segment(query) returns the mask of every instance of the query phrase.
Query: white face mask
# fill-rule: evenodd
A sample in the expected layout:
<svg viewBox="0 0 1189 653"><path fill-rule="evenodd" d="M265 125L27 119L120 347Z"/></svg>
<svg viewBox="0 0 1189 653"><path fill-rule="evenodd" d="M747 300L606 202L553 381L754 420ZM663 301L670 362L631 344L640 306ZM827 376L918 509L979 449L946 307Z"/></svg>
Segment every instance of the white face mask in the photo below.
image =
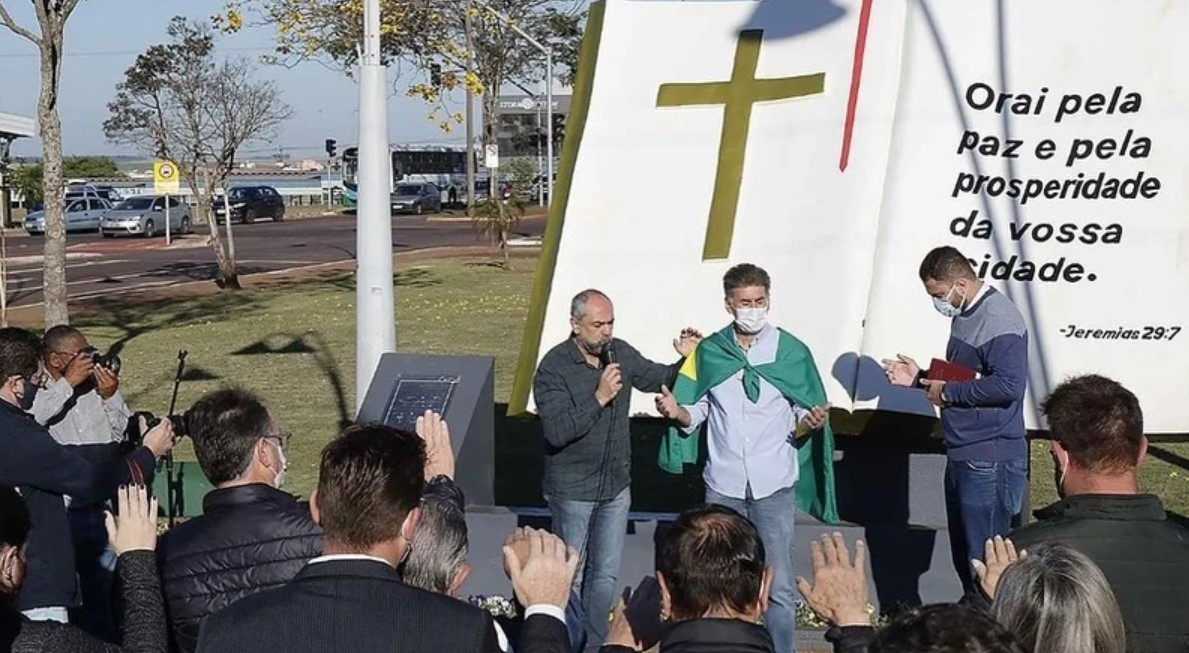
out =
<svg viewBox="0 0 1189 653"><path fill-rule="evenodd" d="M734 308L735 324L740 332L749 335L753 335L759 333L767 323L766 317L768 310L765 306L758 308Z"/></svg>
<svg viewBox="0 0 1189 653"><path fill-rule="evenodd" d="M283 484L285 473L287 470L287 459L283 447L276 444L272 439L267 440L277 448L280 464L280 471L277 473L273 484L275 488L280 488Z"/></svg>
<svg viewBox="0 0 1189 653"><path fill-rule="evenodd" d="M951 289L944 298L933 297L932 300L937 311L944 316L950 318L956 317L962 313L962 305L966 301L965 293L963 293L962 300L958 306L951 305L950 300L957 286L951 286Z"/></svg>

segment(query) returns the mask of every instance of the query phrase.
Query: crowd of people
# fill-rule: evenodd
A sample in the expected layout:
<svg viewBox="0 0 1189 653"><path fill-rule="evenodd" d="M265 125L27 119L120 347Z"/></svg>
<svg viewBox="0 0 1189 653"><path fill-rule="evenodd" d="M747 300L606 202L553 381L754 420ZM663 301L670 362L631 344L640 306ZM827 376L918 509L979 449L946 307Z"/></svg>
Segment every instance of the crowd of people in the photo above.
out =
<svg viewBox="0 0 1189 653"><path fill-rule="evenodd" d="M834 521L830 408L811 353L793 334L768 322L772 281L759 266L738 264L722 279L728 325L707 336L687 327L673 340L677 361L657 364L615 335L612 300L594 288L573 297L570 336L543 356L533 387L547 454L541 492L552 514L551 532L522 527L508 534L501 552L512 605L498 614L470 603L462 592L471 572L465 498L457 483L449 427L439 414L425 413L410 431L376 423L350 426L322 449L316 488L306 502L282 490L290 436L277 416L252 392L231 386L209 392L185 411L185 427L201 469L214 488L204 497L201 514L158 534L158 506L149 489L159 461L177 444L173 419L147 424L122 400L118 370L73 327L54 327L41 336L19 328L0 328L0 651L203 652L274 650L545 652L786 653L796 650L796 596L831 625L824 640L839 653L1159 653L1189 650L1189 529L1153 495L1140 493L1140 473L1148 448L1139 400L1118 382L1094 374L1065 379L1043 402L1059 502L1035 512L1036 522L1020 526L1029 466L1022 405L1028 377L1026 324L1008 298L978 280L967 259L953 248L937 248L922 261L919 277L939 312L952 322L945 360L971 373L941 378L903 355L884 361L889 383L920 388L939 409L948 458L944 491L954 563L964 594L953 603L912 607L877 624L870 613L867 545L835 533L811 544L811 569L793 569L795 511ZM657 538L656 571L621 596L618 573L631 503L629 406L632 389L655 394L658 412L672 422L656 464L677 474L704 457L705 502L678 515Z"/></svg>

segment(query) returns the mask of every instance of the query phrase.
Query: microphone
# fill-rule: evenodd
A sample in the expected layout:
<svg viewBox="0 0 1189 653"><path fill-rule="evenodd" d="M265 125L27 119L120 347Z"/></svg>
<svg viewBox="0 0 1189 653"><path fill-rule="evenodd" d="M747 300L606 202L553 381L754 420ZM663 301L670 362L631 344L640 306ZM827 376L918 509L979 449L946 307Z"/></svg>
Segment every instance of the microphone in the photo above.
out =
<svg viewBox="0 0 1189 653"><path fill-rule="evenodd" d="M600 357L600 362L604 368L610 365L617 363L617 357L611 341L604 347Z"/></svg>

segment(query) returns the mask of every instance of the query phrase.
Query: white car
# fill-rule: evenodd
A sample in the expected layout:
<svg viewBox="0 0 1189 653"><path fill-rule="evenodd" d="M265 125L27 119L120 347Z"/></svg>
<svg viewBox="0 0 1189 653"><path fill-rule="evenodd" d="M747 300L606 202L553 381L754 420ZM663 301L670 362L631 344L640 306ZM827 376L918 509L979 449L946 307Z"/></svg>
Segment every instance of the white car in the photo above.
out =
<svg viewBox="0 0 1189 653"><path fill-rule="evenodd" d="M101 217L112 207L106 200L95 197L85 199L72 199L67 201L65 208L66 232L91 231L99 229ZM24 228L28 234L45 234L45 218L44 211L36 211L28 214L24 222Z"/></svg>
<svg viewBox="0 0 1189 653"><path fill-rule="evenodd" d="M164 234L166 217L165 208L168 200L170 230L176 234L187 234L191 232L191 220L189 206L180 202L176 198L151 195L144 195L131 197L122 201L105 214L99 224L99 231L103 237L112 237L118 234L128 234L141 235L148 238Z"/></svg>

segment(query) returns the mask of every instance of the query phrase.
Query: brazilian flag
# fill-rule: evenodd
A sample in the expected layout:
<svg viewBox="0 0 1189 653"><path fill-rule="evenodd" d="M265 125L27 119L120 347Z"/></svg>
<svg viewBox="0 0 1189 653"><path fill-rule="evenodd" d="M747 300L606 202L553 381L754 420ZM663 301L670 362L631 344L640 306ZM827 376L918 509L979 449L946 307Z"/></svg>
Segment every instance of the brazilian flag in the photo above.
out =
<svg viewBox="0 0 1189 653"><path fill-rule="evenodd" d="M775 361L753 367L733 335L733 325L706 337L685 360L671 391L680 405L693 405L713 388L742 370L745 396L753 402L759 399L761 378L771 384L789 401L806 408L822 405L826 402L825 390L811 353L806 345L783 329L779 329L779 341ZM803 432L798 424L797 437L799 476L795 492L796 506L820 521L833 524L838 522L833 472L834 438L828 421L822 428L811 432ZM658 460L660 467L669 473L682 474L685 464L697 464L701 430L687 436L676 427L671 427L662 442Z"/></svg>

